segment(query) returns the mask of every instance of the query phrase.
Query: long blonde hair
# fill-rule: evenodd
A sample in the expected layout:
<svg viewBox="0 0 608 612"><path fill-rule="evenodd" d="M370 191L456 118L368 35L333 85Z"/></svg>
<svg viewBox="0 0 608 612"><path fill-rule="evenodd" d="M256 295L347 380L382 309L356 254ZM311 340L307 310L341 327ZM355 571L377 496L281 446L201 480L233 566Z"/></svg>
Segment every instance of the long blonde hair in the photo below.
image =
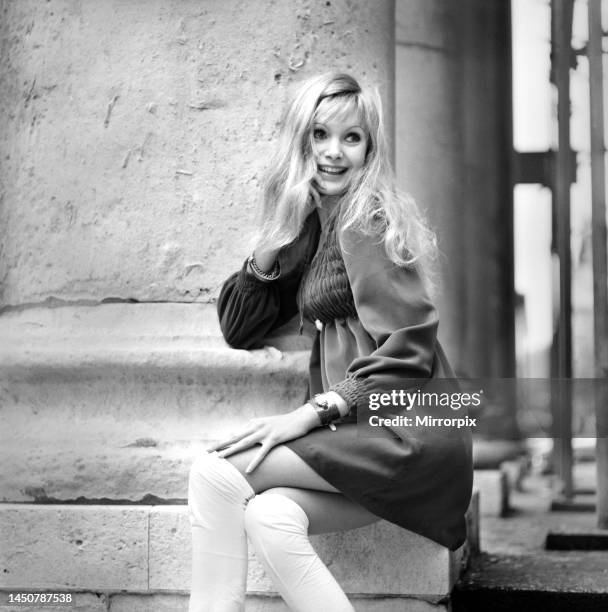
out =
<svg viewBox="0 0 608 612"><path fill-rule="evenodd" d="M339 225L342 230L351 228L382 239L386 253L390 260L401 266L427 268L436 258L437 250L435 234L428 227L413 198L397 191L384 132L381 101L377 89L364 90L351 75L340 73L327 73L306 80L299 88L285 112L275 153L263 180L263 192L260 226L255 246L265 249L279 248L292 242L297 236L306 217L310 212L310 185L317 171L313 150L313 125L316 121L323 122L354 109L367 137L367 151L364 165L356 174L341 199Z"/></svg>

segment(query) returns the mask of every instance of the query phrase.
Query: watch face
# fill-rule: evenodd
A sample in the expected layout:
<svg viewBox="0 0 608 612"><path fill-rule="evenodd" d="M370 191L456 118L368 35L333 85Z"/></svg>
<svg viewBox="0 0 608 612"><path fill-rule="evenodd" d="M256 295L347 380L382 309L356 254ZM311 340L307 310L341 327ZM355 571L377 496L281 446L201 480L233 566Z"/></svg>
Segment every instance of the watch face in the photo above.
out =
<svg viewBox="0 0 608 612"><path fill-rule="evenodd" d="M324 410L328 410L330 409L330 405L328 400L326 399L319 399L321 400L317 400L317 402L318 406L322 408Z"/></svg>

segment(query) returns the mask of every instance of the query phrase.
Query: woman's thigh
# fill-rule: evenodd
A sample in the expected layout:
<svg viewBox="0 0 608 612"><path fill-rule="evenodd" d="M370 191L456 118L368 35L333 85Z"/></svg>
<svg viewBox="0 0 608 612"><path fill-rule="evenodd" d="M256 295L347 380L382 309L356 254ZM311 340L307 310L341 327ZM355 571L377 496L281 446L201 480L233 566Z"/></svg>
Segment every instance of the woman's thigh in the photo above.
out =
<svg viewBox="0 0 608 612"><path fill-rule="evenodd" d="M277 487L266 491L266 493L275 493L283 495L292 499L304 510L309 520L309 534L313 535L347 530L361 527L379 521L378 517L340 493L332 493L299 488Z"/></svg>
<svg viewBox="0 0 608 612"><path fill-rule="evenodd" d="M366 525L376 521L378 517L344 496L334 487L324 479L293 451L287 447L281 445L272 449L264 459L252 473L245 475L245 470L257 452L258 446L226 458L243 474L256 493L269 492L281 494L291 498L302 507L309 519L309 533L316 534L352 529Z"/></svg>
<svg viewBox="0 0 608 612"><path fill-rule="evenodd" d="M260 493L268 489L279 487L288 487L303 488L336 493L339 491L324 479L293 451L286 446L278 445L271 450L253 472L246 474L245 470L259 450L259 445L225 458L236 467L247 480L256 493Z"/></svg>

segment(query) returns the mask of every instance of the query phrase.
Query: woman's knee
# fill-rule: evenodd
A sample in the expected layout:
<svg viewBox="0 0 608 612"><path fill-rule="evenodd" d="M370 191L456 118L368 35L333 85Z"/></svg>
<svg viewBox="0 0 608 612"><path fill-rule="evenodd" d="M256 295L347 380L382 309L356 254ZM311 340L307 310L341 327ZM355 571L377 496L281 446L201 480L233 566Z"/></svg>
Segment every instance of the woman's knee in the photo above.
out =
<svg viewBox="0 0 608 612"><path fill-rule="evenodd" d="M237 500L249 498L254 493L246 479L230 462L214 453L203 453L196 458L191 466L189 474L189 497L200 495L207 495L212 491L229 498Z"/></svg>
<svg viewBox="0 0 608 612"><path fill-rule="evenodd" d="M198 455L191 465L189 475L189 481L190 485L203 485L213 478L212 474L216 474L222 468L218 463L219 456L208 453L203 453Z"/></svg>
<svg viewBox="0 0 608 612"><path fill-rule="evenodd" d="M268 540L269 535L278 532L306 533L308 528L308 518L302 508L289 497L281 492L282 488L274 488L255 496L249 501L245 510L245 529L254 543L257 538Z"/></svg>

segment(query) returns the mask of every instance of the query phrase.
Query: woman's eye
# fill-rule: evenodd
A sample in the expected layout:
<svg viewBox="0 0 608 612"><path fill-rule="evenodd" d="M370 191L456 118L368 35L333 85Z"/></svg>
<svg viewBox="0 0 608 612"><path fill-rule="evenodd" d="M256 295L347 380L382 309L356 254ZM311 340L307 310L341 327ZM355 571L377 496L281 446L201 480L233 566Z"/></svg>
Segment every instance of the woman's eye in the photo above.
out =
<svg viewBox="0 0 608 612"><path fill-rule="evenodd" d="M326 131L321 128L315 128L313 131L313 138L316 140L320 140L324 139L326 135Z"/></svg>
<svg viewBox="0 0 608 612"><path fill-rule="evenodd" d="M360 142L361 142L362 138L360 134L356 133L348 133L345 139L348 143L356 144Z"/></svg>

